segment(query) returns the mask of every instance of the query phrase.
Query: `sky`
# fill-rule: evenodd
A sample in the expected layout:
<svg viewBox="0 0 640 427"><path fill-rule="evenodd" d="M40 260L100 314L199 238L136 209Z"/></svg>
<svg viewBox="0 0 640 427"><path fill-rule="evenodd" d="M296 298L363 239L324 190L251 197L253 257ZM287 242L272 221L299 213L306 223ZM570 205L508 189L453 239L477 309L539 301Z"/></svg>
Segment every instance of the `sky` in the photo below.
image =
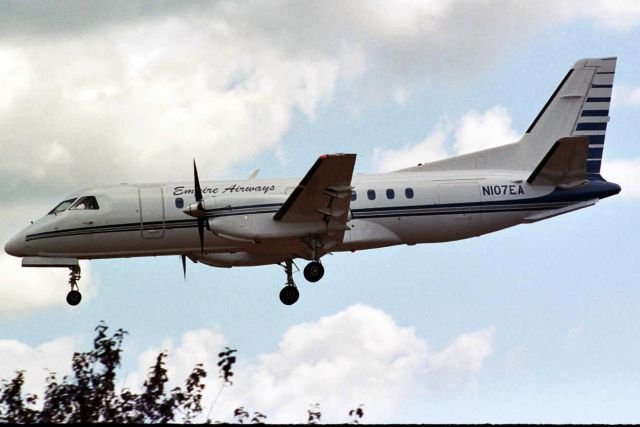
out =
<svg viewBox="0 0 640 427"><path fill-rule="evenodd" d="M302 177L321 153L357 152L356 174L386 171L518 140L573 63L584 57L618 56L602 175L622 186L621 194L578 212L468 240L440 244L397 247L325 256L325 278L313 285L295 273L302 297L293 307L282 306L277 296L286 279L280 266L218 269L190 263L184 281L179 257L99 260L82 263L82 304L68 307L66 269L22 269L18 258L0 254L0 379L26 368L28 391L41 392L47 369L68 374L72 352L88 350L98 322L129 331L118 379L124 387L139 388L157 352L168 349L169 378L178 385L200 361L210 373L204 406L214 420L231 421L236 406L267 414L267 422L304 422L311 404L319 403L324 422L348 422L348 411L364 404L364 422L465 423L638 423L640 393L639 254L640 162L640 3L633 1L354 1L132 1L7 1L0 4L0 232L2 243L78 189L100 184L191 180L191 160L196 157L201 180L243 178L259 167L261 177ZM227 345L239 350L235 381L211 407L218 390L217 353Z"/></svg>

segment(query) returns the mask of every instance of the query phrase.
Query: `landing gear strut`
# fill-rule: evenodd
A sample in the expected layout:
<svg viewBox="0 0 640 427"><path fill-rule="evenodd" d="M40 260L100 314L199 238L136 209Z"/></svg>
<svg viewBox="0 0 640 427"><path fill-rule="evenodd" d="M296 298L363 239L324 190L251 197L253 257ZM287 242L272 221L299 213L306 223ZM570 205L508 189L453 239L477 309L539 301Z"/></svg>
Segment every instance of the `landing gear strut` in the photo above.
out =
<svg viewBox="0 0 640 427"><path fill-rule="evenodd" d="M292 271L293 261L289 259L285 261L284 267L287 276L287 280L286 285L281 291L279 296L282 303L286 305L291 305L295 303L299 298L299 292L293 280Z"/></svg>
<svg viewBox="0 0 640 427"><path fill-rule="evenodd" d="M81 267L77 266L70 267L69 282L71 289L66 298L68 305L75 306L79 304L82 298L77 283L81 276L80 268Z"/></svg>
<svg viewBox="0 0 640 427"><path fill-rule="evenodd" d="M311 257L312 261L304 268L304 276L307 281L314 283L318 281L323 277L324 273L324 268L319 261L318 250L323 247L322 242L318 235L313 235L308 237L306 241L311 251Z"/></svg>

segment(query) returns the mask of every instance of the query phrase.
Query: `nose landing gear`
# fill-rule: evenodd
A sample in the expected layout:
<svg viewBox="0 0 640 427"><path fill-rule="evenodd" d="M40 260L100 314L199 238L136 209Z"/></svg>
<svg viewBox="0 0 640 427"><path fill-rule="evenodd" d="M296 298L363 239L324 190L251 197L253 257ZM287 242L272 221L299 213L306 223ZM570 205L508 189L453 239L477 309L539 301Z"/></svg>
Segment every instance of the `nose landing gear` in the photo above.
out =
<svg viewBox="0 0 640 427"><path fill-rule="evenodd" d="M82 298L81 294L78 287L77 283L81 276L80 266L70 266L69 283L71 289L66 298L67 303L72 306L75 306L79 304Z"/></svg>
<svg viewBox="0 0 640 427"><path fill-rule="evenodd" d="M282 303L286 305L291 305L295 303L299 298L299 292L293 280L292 272L293 260L289 259L285 261L284 267L287 276L287 280L286 285L281 291L279 296Z"/></svg>

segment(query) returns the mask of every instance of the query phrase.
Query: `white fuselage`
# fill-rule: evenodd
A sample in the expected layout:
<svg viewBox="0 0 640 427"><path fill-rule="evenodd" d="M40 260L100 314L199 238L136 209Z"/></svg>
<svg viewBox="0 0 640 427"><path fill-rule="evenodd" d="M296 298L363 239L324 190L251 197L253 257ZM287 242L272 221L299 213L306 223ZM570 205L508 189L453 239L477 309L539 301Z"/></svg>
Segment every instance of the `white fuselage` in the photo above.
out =
<svg viewBox="0 0 640 427"><path fill-rule="evenodd" d="M100 207L96 210L69 210L44 216L16 236L6 247L18 256L63 257L85 259L169 255L188 255L193 259L211 265L224 267L269 264L293 258L313 259L308 244L300 237L287 236L272 218L298 183L300 179L252 179L231 181L203 182L202 187L206 208L215 216L210 220L211 230L204 233L204 256L201 252L196 219L183 212L184 208L195 202L193 183L175 183L132 185L126 184L88 189L70 198L88 195L97 197ZM522 171L481 171L415 172L364 175L354 175L352 183L356 197L351 201L349 217L342 242L327 243L320 251L320 256L329 252L362 250L395 245L451 241L489 233L525 222L535 213L557 210L584 200L606 197L611 189L589 186L578 191L528 185Z"/></svg>

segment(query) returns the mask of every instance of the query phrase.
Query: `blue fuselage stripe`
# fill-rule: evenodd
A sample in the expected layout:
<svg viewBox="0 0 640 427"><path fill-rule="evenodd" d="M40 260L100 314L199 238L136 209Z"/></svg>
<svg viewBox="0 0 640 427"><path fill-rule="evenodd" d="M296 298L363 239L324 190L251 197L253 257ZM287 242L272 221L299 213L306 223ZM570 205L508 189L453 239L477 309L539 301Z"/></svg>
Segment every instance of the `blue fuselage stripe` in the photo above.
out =
<svg viewBox="0 0 640 427"><path fill-rule="evenodd" d="M582 201L606 197L619 193L619 187L604 181L590 181L591 185L582 189L572 190L556 190L545 196L533 198L461 203L412 205L383 207L355 208L351 211L354 219L389 217L445 215L465 213L494 213L554 209ZM120 232L131 232L158 229L163 229L167 230L198 227L197 219L177 220L127 223L67 229L44 232L25 236L27 241L57 237ZM271 203L262 205L253 205L223 208L215 217L224 216L276 213L282 204ZM597 171L592 162L588 162L587 167L589 171ZM599 171L599 161L597 167Z"/></svg>

